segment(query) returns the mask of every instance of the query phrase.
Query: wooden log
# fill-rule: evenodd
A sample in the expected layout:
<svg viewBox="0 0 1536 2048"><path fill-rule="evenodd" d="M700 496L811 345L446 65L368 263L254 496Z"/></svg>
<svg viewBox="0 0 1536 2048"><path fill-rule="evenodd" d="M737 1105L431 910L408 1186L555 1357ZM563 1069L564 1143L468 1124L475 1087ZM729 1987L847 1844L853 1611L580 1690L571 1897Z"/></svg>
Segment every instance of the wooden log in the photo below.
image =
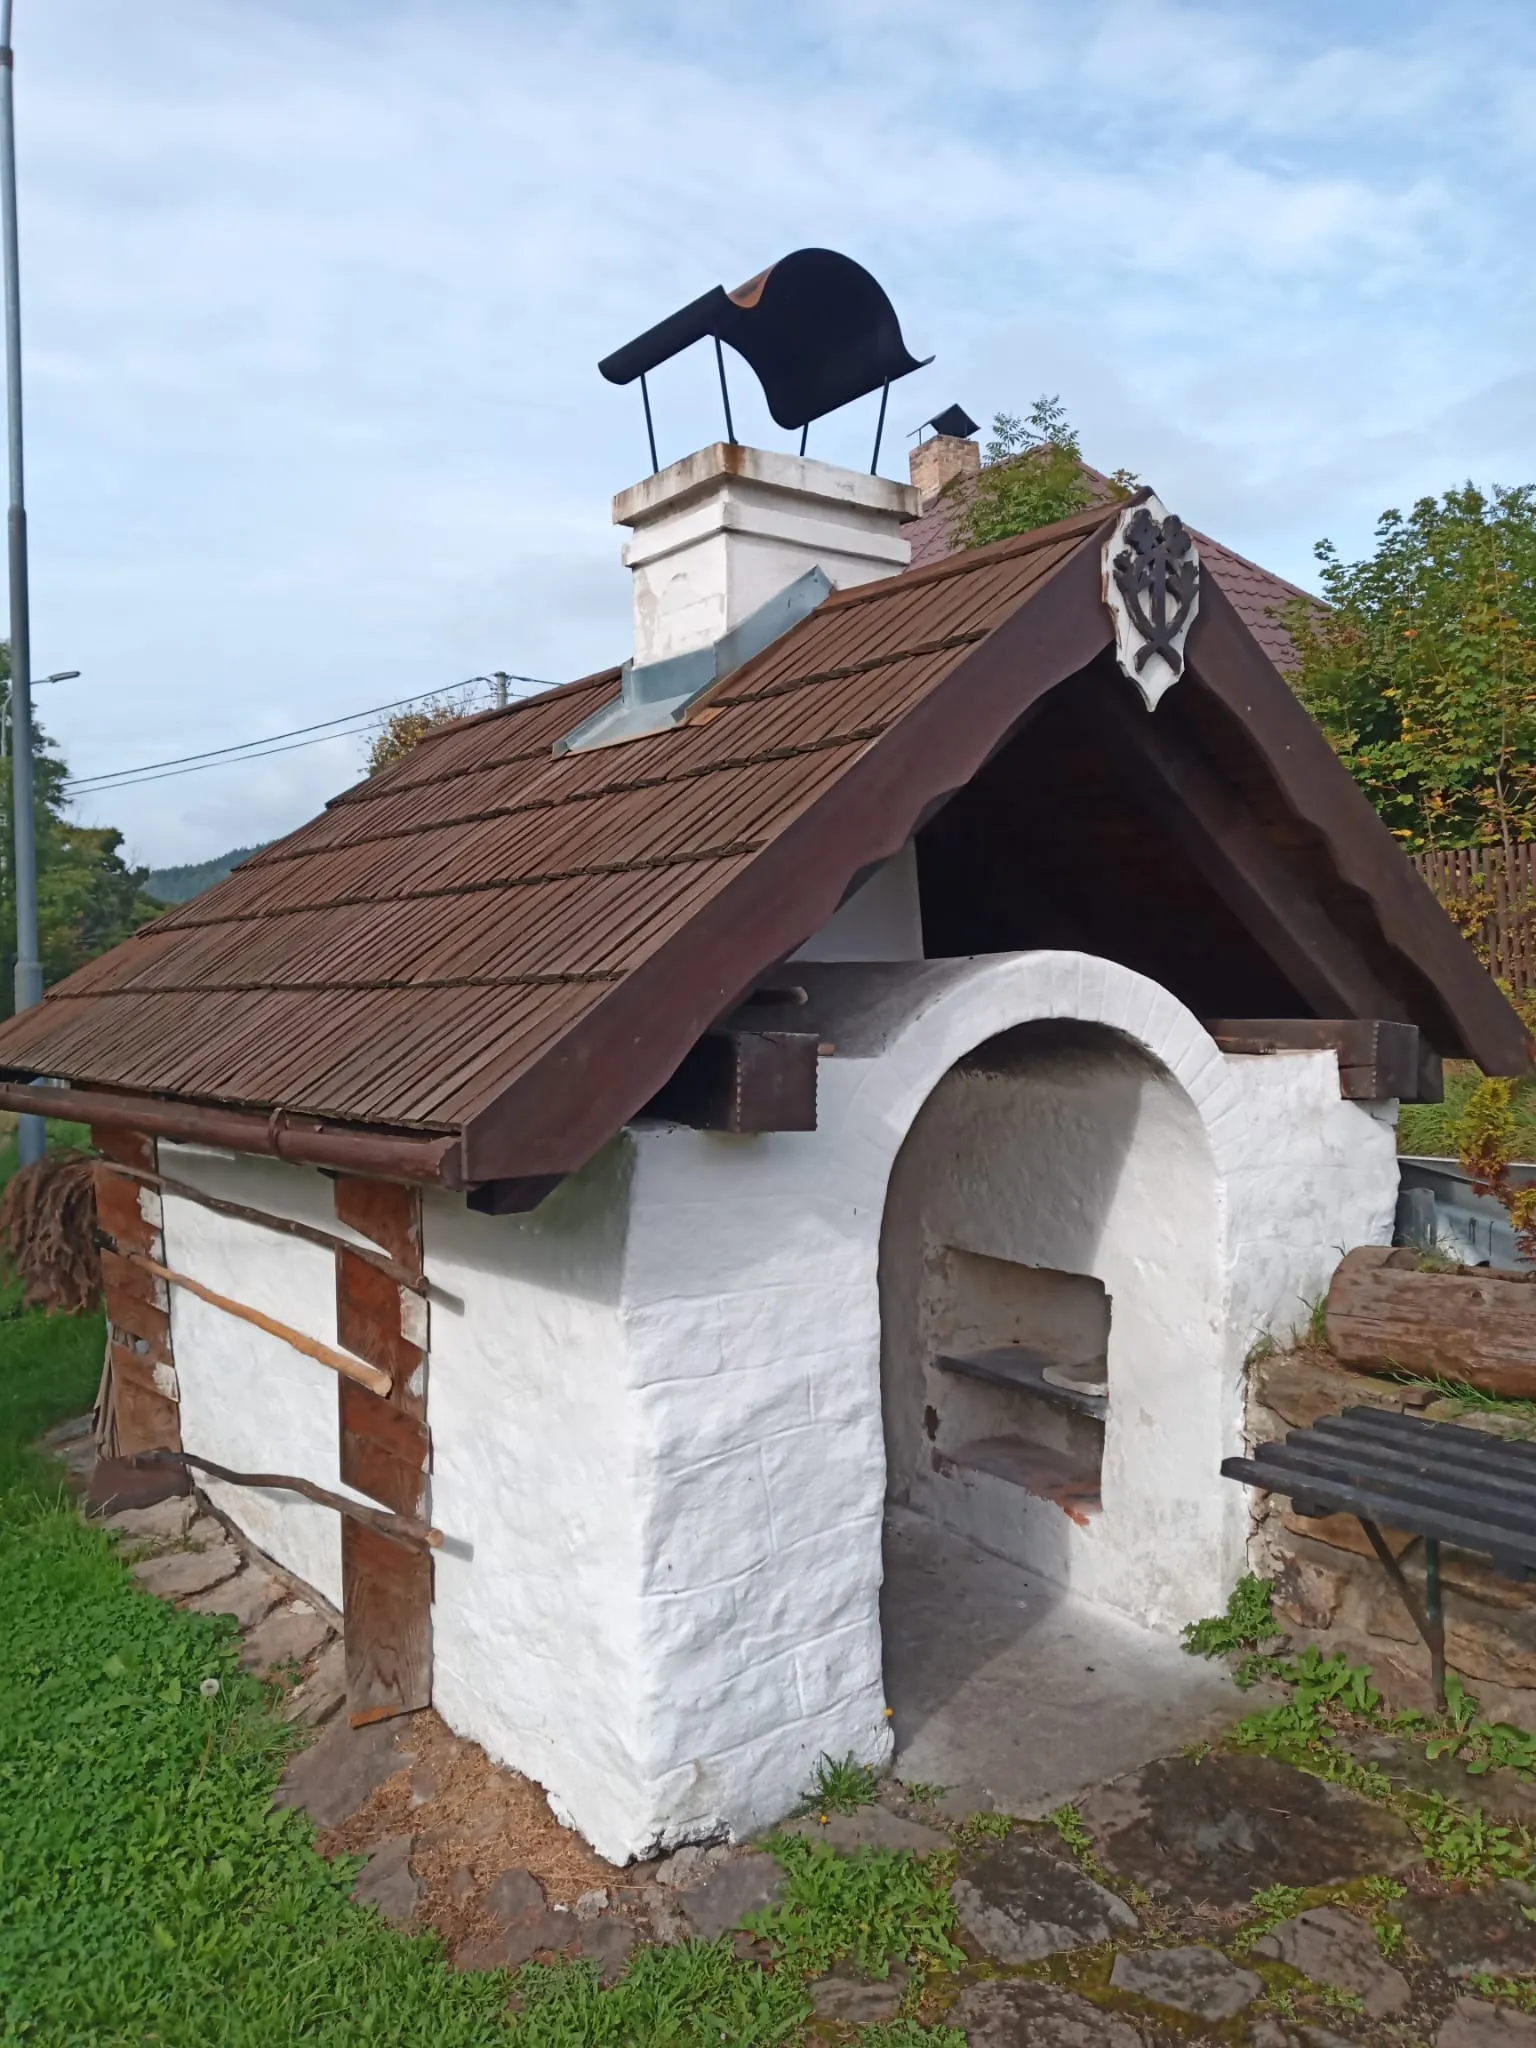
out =
<svg viewBox="0 0 1536 2048"><path fill-rule="evenodd" d="M333 1510L371 1532L387 1535L392 1544L438 1548L444 1541L443 1533L411 1515L382 1513L323 1487L301 1476L277 1473L251 1473L233 1470L195 1454L157 1449L138 1454L139 1464L179 1464L238 1487L293 1492Z"/></svg>
<svg viewBox="0 0 1536 2048"><path fill-rule="evenodd" d="M1476 1268L1451 1274L1416 1270L1416 1253L1366 1246L1348 1253L1335 1273L1325 1307L1329 1347L1341 1362L1381 1372L1397 1370L1461 1383L1501 1396L1536 1400L1536 1280Z"/></svg>
<svg viewBox="0 0 1536 2048"><path fill-rule="evenodd" d="M182 1288L218 1308L267 1332L337 1373L354 1380L378 1394L388 1393L392 1384L389 1374L321 1343L262 1312L214 1291L186 1274L178 1273L136 1253L132 1261L171 1286Z"/></svg>

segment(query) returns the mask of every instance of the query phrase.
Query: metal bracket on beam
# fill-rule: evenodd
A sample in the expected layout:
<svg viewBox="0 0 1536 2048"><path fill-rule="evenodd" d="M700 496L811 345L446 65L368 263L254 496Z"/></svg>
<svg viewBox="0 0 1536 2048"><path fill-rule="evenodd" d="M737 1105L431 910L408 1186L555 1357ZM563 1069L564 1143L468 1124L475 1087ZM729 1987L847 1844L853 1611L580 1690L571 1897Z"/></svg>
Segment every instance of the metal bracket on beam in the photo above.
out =
<svg viewBox="0 0 1536 2048"><path fill-rule="evenodd" d="M700 1129L744 1134L783 1131L813 1131L816 1127L817 1059L820 1037L814 1032L729 1028L708 1032L693 1047L669 1081L646 1106L643 1114Z"/></svg>
<svg viewBox="0 0 1536 2048"><path fill-rule="evenodd" d="M1223 1052L1249 1055L1288 1051L1334 1050L1338 1058L1341 1097L1350 1100L1387 1100L1438 1102L1444 1098L1440 1056L1425 1043L1417 1026L1394 1019L1215 1019L1203 1026Z"/></svg>

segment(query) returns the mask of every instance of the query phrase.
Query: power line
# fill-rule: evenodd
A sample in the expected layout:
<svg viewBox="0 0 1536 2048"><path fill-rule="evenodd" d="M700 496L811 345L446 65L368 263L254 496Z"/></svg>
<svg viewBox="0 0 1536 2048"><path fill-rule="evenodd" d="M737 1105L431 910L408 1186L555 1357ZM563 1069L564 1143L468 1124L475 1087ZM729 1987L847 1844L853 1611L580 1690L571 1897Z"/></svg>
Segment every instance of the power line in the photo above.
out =
<svg viewBox="0 0 1536 2048"><path fill-rule="evenodd" d="M450 690L466 688L491 678L473 677L458 684L415 694L407 698L341 715L333 719L188 756L170 758L125 769L69 779L63 786L66 795L99 793L223 765L231 765L342 738L355 737L369 719L447 694ZM555 686L547 679L507 673L507 680L542 688Z"/></svg>

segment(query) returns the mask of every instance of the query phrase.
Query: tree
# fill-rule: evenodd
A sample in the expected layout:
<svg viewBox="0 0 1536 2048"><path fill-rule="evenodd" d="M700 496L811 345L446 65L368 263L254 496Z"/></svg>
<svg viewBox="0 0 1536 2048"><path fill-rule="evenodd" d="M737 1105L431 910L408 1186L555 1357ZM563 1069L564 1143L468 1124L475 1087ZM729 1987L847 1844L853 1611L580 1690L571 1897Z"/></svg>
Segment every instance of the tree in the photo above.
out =
<svg viewBox="0 0 1536 2048"><path fill-rule="evenodd" d="M473 711L473 691L465 689L440 693L424 700L421 707L397 712L382 721L370 745L367 760L367 771L370 777L403 758L431 732Z"/></svg>
<svg viewBox="0 0 1536 2048"><path fill-rule="evenodd" d="M80 827L65 816L67 767L40 725L33 721L34 814L37 860L40 949L45 985L51 985L123 939L163 908L142 891L146 870L128 868L121 855L122 835L116 829ZM13 1014L16 946L16 908L14 882L13 789L9 748L0 767L0 1017ZM0 717L10 734L9 649L0 642Z"/></svg>
<svg viewBox="0 0 1536 2048"><path fill-rule="evenodd" d="M1127 497L1138 480L1122 469L1106 480L1096 478L1083 462L1079 439L1057 397L1039 397L1024 420L1005 412L995 415L983 465L973 485L957 484L966 494L954 526L955 537L963 547L980 546L1038 528L1088 508L1097 501Z"/></svg>
<svg viewBox="0 0 1536 2048"><path fill-rule="evenodd" d="M1417 501L1408 515L1389 509L1378 522L1374 554L1346 564L1330 541L1316 547L1328 609L1298 601L1284 615L1301 660L1294 681L1300 695L1394 834L1408 847L1495 845L1505 850L1536 836L1536 487L1494 488L1487 495L1471 485Z"/></svg>

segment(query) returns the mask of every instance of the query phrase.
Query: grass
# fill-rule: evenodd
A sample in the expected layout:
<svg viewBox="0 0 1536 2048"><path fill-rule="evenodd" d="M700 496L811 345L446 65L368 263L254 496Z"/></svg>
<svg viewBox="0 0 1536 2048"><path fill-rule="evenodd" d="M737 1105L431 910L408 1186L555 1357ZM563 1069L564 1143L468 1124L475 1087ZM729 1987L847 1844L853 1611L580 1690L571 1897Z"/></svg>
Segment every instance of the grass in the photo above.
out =
<svg viewBox="0 0 1536 2048"><path fill-rule="evenodd" d="M956 1913L947 1888L953 1874L948 1857L920 1860L907 1853L869 1847L843 1857L824 1842L780 1834L768 1844L788 1874L779 1904L748 1917L746 1925L770 1944L776 1960L808 1975L822 1975L838 1961L849 1960L869 1978L885 1979L893 1961L931 1961L955 1968L964 1964L964 1953L952 1942Z"/></svg>
<svg viewBox="0 0 1536 2048"><path fill-rule="evenodd" d="M814 1813L824 1818L833 1813L848 1814L877 1803L879 1788L878 1773L872 1768L858 1763L851 1754L838 1761L824 1754L818 1761L815 1779L799 1810L804 1814Z"/></svg>

